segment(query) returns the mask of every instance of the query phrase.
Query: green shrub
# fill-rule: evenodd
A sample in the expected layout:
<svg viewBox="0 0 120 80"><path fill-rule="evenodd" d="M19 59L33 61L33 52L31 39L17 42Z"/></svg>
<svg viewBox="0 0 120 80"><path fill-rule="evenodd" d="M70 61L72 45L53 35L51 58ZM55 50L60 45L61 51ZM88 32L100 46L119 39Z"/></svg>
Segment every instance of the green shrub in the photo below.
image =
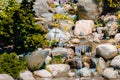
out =
<svg viewBox="0 0 120 80"><path fill-rule="evenodd" d="M8 54L9 53L5 53L1 55L0 56L0 73L4 74L8 74L14 77L14 78L18 78L19 77L19 73L27 69L26 61L25 63L24 60L20 60L17 56L16 53L12 53Z"/></svg>

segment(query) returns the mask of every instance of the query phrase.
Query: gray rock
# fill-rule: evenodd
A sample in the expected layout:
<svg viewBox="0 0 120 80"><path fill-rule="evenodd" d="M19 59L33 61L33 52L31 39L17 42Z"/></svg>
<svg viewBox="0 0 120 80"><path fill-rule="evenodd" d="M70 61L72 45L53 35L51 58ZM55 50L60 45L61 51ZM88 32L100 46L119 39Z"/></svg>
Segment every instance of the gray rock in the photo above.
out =
<svg viewBox="0 0 120 80"><path fill-rule="evenodd" d="M113 58L115 59L112 59L111 63L109 64L112 66L118 68L120 68L120 55L117 56Z"/></svg>
<svg viewBox="0 0 120 80"><path fill-rule="evenodd" d="M108 14L104 16L101 16L101 18L105 23L111 21L117 21L118 20L117 16Z"/></svg>
<svg viewBox="0 0 120 80"><path fill-rule="evenodd" d="M26 58L26 60L28 64L28 66L31 70L38 69L42 66L45 61L46 58L49 53L49 50L45 49L47 50L41 50L33 52L31 52L33 53L25 56Z"/></svg>
<svg viewBox="0 0 120 80"><path fill-rule="evenodd" d="M43 70L34 71L34 73L33 71L34 75L44 78L52 77L52 74L46 70L43 69Z"/></svg>
<svg viewBox="0 0 120 80"><path fill-rule="evenodd" d="M46 69L51 72L56 71L58 73L63 73L69 71L70 67L69 65L65 64L51 64L49 65L48 66L47 64Z"/></svg>
<svg viewBox="0 0 120 80"><path fill-rule="evenodd" d="M36 2L34 2L33 8L35 12L35 15L38 17L42 17L40 16L44 13L48 13L49 7L48 3L47 5L47 0L36 0Z"/></svg>
<svg viewBox="0 0 120 80"><path fill-rule="evenodd" d="M96 69L99 74L102 74L104 70L108 67L106 63L102 57L100 57L98 61L98 63Z"/></svg>
<svg viewBox="0 0 120 80"><path fill-rule="evenodd" d="M101 44L97 46L96 49L96 53L105 59L110 59L114 58L117 54L117 50L115 46L110 44Z"/></svg>
<svg viewBox="0 0 120 80"><path fill-rule="evenodd" d="M6 74L0 74L0 80L14 80L10 75Z"/></svg>
<svg viewBox="0 0 120 80"><path fill-rule="evenodd" d="M102 10L103 3L96 0L85 0L87 1L83 0L78 0L78 11L79 19L87 19L92 20L90 19L94 20L98 18L101 13L102 13L103 9Z"/></svg>
<svg viewBox="0 0 120 80"><path fill-rule="evenodd" d="M41 16L47 20L50 21L52 21L53 15L53 13L43 13Z"/></svg>
<svg viewBox="0 0 120 80"><path fill-rule="evenodd" d="M107 32L103 34L107 35L105 34L109 35L106 37L113 36L118 32L118 23L113 21L109 21L106 25L104 29L104 31Z"/></svg>
<svg viewBox="0 0 120 80"><path fill-rule="evenodd" d="M21 73L20 74L20 79L25 80L35 80L35 78L33 76L32 72L28 71L26 71Z"/></svg>
<svg viewBox="0 0 120 80"><path fill-rule="evenodd" d="M106 78L111 79L119 77L118 76L118 72L116 71L112 68L106 68L103 73L102 75Z"/></svg>
<svg viewBox="0 0 120 80"><path fill-rule="evenodd" d="M103 39L103 35L105 35L101 33L99 34L95 32L94 34L93 32L93 41L99 43L100 43L100 40Z"/></svg>
<svg viewBox="0 0 120 80"><path fill-rule="evenodd" d="M77 37L78 36L82 33L82 34L87 35L92 33L93 29L95 26L93 21L91 20L80 20L76 22L75 25L74 33Z"/></svg>
<svg viewBox="0 0 120 80"><path fill-rule="evenodd" d="M60 55L64 57L67 57L68 53L67 55L67 49L66 48L58 47L59 48L54 48L51 52L53 57L54 56L59 56Z"/></svg>
<svg viewBox="0 0 120 80"><path fill-rule="evenodd" d="M120 33L117 33L114 38L116 43L116 44L120 44Z"/></svg>
<svg viewBox="0 0 120 80"><path fill-rule="evenodd" d="M77 74L79 74L84 77L91 77L92 75L92 74L91 70L85 67L77 71Z"/></svg>
<svg viewBox="0 0 120 80"><path fill-rule="evenodd" d="M104 28L105 27L100 27L96 28L98 34L101 34Z"/></svg>

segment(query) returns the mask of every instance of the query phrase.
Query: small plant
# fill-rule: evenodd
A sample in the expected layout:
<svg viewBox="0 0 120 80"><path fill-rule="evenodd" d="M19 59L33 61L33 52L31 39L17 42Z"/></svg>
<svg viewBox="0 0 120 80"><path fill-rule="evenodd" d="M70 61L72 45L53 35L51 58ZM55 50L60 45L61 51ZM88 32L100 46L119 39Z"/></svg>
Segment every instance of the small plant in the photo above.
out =
<svg viewBox="0 0 120 80"><path fill-rule="evenodd" d="M49 42L49 47L52 47L57 45L57 41L56 40L52 40L50 41Z"/></svg>
<svg viewBox="0 0 120 80"><path fill-rule="evenodd" d="M0 56L0 73L4 74L8 74L14 77L14 78L18 78L19 77L19 73L27 69L27 65L25 61L24 60L20 60L16 54L17 53L13 53L7 54L9 53L5 53L1 55Z"/></svg>
<svg viewBox="0 0 120 80"><path fill-rule="evenodd" d="M100 19L99 19L95 21L95 26L98 27L103 27L104 25L103 21Z"/></svg>
<svg viewBox="0 0 120 80"><path fill-rule="evenodd" d="M50 63L54 63L57 64L62 63L62 55L58 55L58 56L53 57L51 61L50 62Z"/></svg>

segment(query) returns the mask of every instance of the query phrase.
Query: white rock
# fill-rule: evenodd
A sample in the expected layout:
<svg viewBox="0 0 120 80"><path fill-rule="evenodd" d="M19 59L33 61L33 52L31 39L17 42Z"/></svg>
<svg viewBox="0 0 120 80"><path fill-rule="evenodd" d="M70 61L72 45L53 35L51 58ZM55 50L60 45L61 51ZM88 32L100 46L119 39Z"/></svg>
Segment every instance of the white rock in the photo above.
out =
<svg viewBox="0 0 120 80"><path fill-rule="evenodd" d="M53 59L49 56L47 56L46 60L45 58L45 63L48 64L49 64L49 62Z"/></svg>
<svg viewBox="0 0 120 80"><path fill-rule="evenodd" d="M75 72L70 72L72 71L68 72L68 76L70 77L74 77L75 76Z"/></svg>
<svg viewBox="0 0 120 80"><path fill-rule="evenodd" d="M47 64L46 69L51 72L56 71L58 73L62 73L67 72L70 68L70 66L66 64L50 64L52 65L48 65Z"/></svg>
<svg viewBox="0 0 120 80"><path fill-rule="evenodd" d="M65 12L65 11L64 7L61 7L59 6L55 8L55 12L60 14L64 14Z"/></svg>
<svg viewBox="0 0 120 80"><path fill-rule="evenodd" d="M74 34L77 36L81 34L86 35L91 34L93 29L95 26L93 21L91 20L80 20L75 23L75 27Z"/></svg>
<svg viewBox="0 0 120 80"><path fill-rule="evenodd" d="M110 79L115 78L119 77L118 76L118 72L114 70L112 69L114 68L106 68L103 73L103 76Z"/></svg>
<svg viewBox="0 0 120 80"><path fill-rule="evenodd" d="M114 45L108 44L101 44L97 46L96 49L97 54L101 56L105 59L109 59L114 58L117 54L117 49Z"/></svg>
<svg viewBox="0 0 120 80"><path fill-rule="evenodd" d="M52 72L51 72L53 77L54 77L59 73L55 71L54 71Z"/></svg>
<svg viewBox="0 0 120 80"><path fill-rule="evenodd" d="M81 75L81 76L85 77L89 77L93 75L92 74L91 70L85 67L81 69L79 70L81 71L79 71Z"/></svg>
<svg viewBox="0 0 120 80"><path fill-rule="evenodd" d="M41 16L47 20L50 21L52 21L53 15L53 13L43 13Z"/></svg>
<svg viewBox="0 0 120 80"><path fill-rule="evenodd" d="M114 38L117 44L120 44L120 33L118 33L114 36L116 37Z"/></svg>
<svg viewBox="0 0 120 80"><path fill-rule="evenodd" d="M98 38L94 38L93 41L97 43L100 43L100 39Z"/></svg>
<svg viewBox="0 0 120 80"><path fill-rule="evenodd" d="M70 37L69 39L69 36L66 36L65 32L64 32L61 30L57 28L54 28L50 30L46 37L47 37L48 40L55 40L56 39L62 41L60 40L64 40L64 42L69 41Z"/></svg>
<svg viewBox="0 0 120 80"><path fill-rule="evenodd" d="M46 70L43 69L43 70L34 71L34 73L33 71L34 75L39 76L44 78L51 77L52 77L52 74Z"/></svg>
<svg viewBox="0 0 120 80"><path fill-rule="evenodd" d="M81 80L78 78L74 79L77 80Z"/></svg>
<svg viewBox="0 0 120 80"><path fill-rule="evenodd" d="M114 67L116 67L120 68L120 55L117 56L113 58L115 59L112 60L110 65Z"/></svg>
<svg viewBox="0 0 120 80"><path fill-rule="evenodd" d="M33 76L32 72L28 71L24 71L26 72L20 73L20 78L23 80L35 80Z"/></svg>
<svg viewBox="0 0 120 80"><path fill-rule="evenodd" d="M14 80L10 75L6 74L0 74L0 80Z"/></svg>

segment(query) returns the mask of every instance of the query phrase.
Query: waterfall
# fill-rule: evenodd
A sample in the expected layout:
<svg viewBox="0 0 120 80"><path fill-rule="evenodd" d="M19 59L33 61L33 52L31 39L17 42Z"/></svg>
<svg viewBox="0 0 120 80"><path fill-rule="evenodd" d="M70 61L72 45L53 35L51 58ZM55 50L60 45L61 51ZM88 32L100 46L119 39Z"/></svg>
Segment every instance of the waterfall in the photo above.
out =
<svg viewBox="0 0 120 80"><path fill-rule="evenodd" d="M82 59L78 57L75 57L74 59L77 63L78 69L81 69L83 65L82 64Z"/></svg>
<svg viewBox="0 0 120 80"><path fill-rule="evenodd" d="M79 69L83 68L82 67L82 60L78 61L77 60L78 68Z"/></svg>
<svg viewBox="0 0 120 80"><path fill-rule="evenodd" d="M90 46L84 45L80 45L82 46L76 46L75 48L75 52L77 56L81 57L81 51L84 50L85 50L85 54L88 56L90 56L90 52L92 51Z"/></svg>

